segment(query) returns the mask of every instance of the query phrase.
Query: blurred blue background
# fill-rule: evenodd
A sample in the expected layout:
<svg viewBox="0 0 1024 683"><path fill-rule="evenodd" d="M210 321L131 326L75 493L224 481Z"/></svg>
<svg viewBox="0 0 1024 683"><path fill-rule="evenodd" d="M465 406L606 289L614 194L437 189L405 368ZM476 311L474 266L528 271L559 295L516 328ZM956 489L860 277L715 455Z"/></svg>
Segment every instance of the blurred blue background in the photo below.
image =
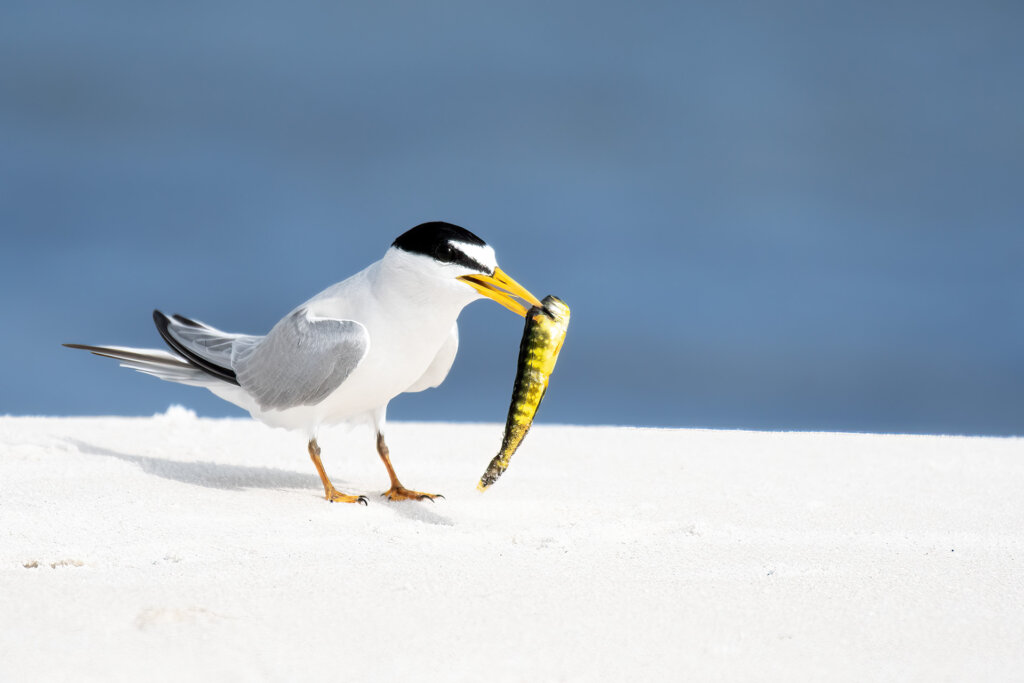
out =
<svg viewBox="0 0 1024 683"><path fill-rule="evenodd" d="M397 234L424 220L448 220L471 229L496 246L503 268L539 295L558 294L574 308L572 329L539 419L544 422L1024 435L1024 2L528 2L126 2L7 2L0 9L0 353L0 414L149 415L181 402L205 416L242 415L205 391L158 381L58 345L65 342L161 346L149 314L157 306L233 331L263 333L294 305L378 258ZM440 389L395 400L392 419L503 421L509 400L522 321L491 302L479 302L462 314L462 350L448 381Z"/></svg>

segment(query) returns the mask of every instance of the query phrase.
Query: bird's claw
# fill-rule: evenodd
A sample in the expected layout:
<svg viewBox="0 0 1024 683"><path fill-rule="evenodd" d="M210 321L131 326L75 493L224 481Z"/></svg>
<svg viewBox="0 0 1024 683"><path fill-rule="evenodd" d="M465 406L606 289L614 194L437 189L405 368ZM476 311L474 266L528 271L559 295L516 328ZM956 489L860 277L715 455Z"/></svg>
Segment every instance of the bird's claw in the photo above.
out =
<svg viewBox="0 0 1024 683"><path fill-rule="evenodd" d="M368 498L364 495L351 495L342 493L332 488L326 492L325 497L329 502L354 503L358 503L367 506L368 504Z"/></svg>
<svg viewBox="0 0 1024 683"><path fill-rule="evenodd" d="M445 498L440 494L433 494L410 490L400 485L394 485L387 491L380 494L381 496L393 501L406 500L429 500L433 503L436 498Z"/></svg>

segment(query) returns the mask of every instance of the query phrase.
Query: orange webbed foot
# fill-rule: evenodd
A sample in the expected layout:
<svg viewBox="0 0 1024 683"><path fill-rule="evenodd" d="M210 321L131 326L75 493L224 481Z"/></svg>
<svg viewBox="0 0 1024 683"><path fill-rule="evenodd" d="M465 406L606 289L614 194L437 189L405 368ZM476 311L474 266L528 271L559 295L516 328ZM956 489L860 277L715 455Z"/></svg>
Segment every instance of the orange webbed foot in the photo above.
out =
<svg viewBox="0 0 1024 683"><path fill-rule="evenodd" d="M407 489L400 485L394 485L387 491L380 495L392 501L407 500L428 500L433 501L438 498L444 499L444 496L440 494L434 494L421 492Z"/></svg>
<svg viewBox="0 0 1024 683"><path fill-rule="evenodd" d="M345 494L338 491L332 487L329 490L325 491L325 497L329 502L354 503L359 503L363 505L368 505L368 500L366 496L362 495L355 495Z"/></svg>

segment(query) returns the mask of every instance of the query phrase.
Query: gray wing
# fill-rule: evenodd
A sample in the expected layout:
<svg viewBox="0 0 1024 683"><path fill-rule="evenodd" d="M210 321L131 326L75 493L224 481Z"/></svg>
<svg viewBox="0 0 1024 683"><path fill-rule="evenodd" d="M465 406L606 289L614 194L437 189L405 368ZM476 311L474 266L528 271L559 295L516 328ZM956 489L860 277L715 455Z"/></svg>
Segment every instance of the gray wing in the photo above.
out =
<svg viewBox="0 0 1024 683"><path fill-rule="evenodd" d="M417 392L436 387L440 385L446 377L452 366L458 349L459 341L457 322L452 328L449 335L437 353L430 365L421 378L404 391L408 392Z"/></svg>
<svg viewBox="0 0 1024 683"><path fill-rule="evenodd" d="M303 307L283 319L264 337L253 344L237 344L231 360L239 385L251 395L262 409L282 409L319 403L341 385L365 356L370 342L366 328L358 321L313 317Z"/></svg>

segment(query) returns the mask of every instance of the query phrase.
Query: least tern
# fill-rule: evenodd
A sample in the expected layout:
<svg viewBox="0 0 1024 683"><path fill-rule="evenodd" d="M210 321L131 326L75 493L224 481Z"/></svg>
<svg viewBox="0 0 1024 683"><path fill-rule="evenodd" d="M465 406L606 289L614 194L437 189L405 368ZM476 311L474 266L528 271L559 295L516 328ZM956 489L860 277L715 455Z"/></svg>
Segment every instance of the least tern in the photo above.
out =
<svg viewBox="0 0 1024 683"><path fill-rule="evenodd" d="M376 431L376 447L392 484L383 495L392 500L433 499L439 496L404 488L391 463L384 435L388 402L401 393L419 391L438 386L448 374L458 349L457 319L464 306L486 296L523 317L528 306L540 305L540 301L498 267L494 249L468 230L445 222L429 222L416 226L396 238L383 257L356 274L328 288L294 309L263 336L227 333L183 316L153 312L157 329L171 350L65 344L119 360L121 365L165 380L207 388L219 397L245 409L256 419L270 426L302 431L308 440L307 450L322 481L327 501L367 503L365 496L343 494L334 488L321 462L317 434L320 427L341 423L368 422Z"/></svg>

